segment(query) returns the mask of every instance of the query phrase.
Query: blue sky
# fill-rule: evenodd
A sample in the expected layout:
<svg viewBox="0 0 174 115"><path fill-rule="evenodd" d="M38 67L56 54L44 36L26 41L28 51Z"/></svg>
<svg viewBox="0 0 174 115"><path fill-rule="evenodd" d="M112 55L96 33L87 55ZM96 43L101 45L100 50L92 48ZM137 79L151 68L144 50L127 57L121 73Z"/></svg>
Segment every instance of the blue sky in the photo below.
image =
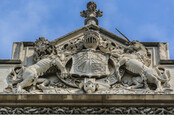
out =
<svg viewBox="0 0 174 115"><path fill-rule="evenodd" d="M91 0L1 0L0 3L0 52L0 59L11 59L12 48L13 42L30 41L34 41L41 36L43 36L51 41L64 35L83 26L84 26L84 18L80 17L80 11L85 10L86 8L86 4ZM131 40L137 40L147 42L169 42L170 58L174 60L174 0L94 0L97 4L99 9L103 11L103 16L99 20L99 26L100 26L114 33L119 35L114 28L116 27L123 33Z"/></svg>

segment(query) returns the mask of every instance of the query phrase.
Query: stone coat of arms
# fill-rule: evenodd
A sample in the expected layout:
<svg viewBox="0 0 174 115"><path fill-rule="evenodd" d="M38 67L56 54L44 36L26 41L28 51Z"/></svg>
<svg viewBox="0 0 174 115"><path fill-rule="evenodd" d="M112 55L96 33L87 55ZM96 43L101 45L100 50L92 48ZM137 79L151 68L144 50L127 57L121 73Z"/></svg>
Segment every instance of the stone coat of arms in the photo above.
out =
<svg viewBox="0 0 174 115"><path fill-rule="evenodd" d="M4 91L8 93L62 93L102 93L106 94L110 93L114 94L135 93L151 93L158 92L163 93L171 91L169 80L170 81L171 76L170 71L163 67L151 67L151 56L149 52L145 46L138 41L131 41L127 40L125 44L122 44L113 40L102 35L101 28L97 29L98 22L97 17L102 17L102 11L96 9L96 5L94 2L90 2L87 6L87 10L81 12L81 16L86 18L85 22L86 26L81 29L83 31L81 36L76 38L67 39L63 42L56 44L56 42L50 42L42 37L36 40L34 48L34 64L27 66L22 65L14 67L10 73L7 77L8 85Z"/></svg>
<svg viewBox="0 0 174 115"><path fill-rule="evenodd" d="M109 76L110 72L108 68L108 60L109 56L108 55L104 55L101 53L91 51L87 51L85 52L81 52L77 54L72 57L73 59L73 66L70 72L70 74L78 75L82 77L88 76L89 78L96 77L101 78L99 77L105 76Z"/></svg>

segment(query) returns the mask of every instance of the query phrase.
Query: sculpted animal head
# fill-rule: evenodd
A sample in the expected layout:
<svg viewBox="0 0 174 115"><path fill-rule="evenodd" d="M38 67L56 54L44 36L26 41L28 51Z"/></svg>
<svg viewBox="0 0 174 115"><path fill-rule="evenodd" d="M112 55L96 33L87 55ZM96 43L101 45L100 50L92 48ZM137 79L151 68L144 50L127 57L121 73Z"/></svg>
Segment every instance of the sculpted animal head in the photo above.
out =
<svg viewBox="0 0 174 115"><path fill-rule="evenodd" d="M36 40L35 45L35 50L34 61L36 62L43 58L43 57L47 55L56 54L56 51L54 46L47 40L43 37L40 37L40 38Z"/></svg>
<svg viewBox="0 0 174 115"><path fill-rule="evenodd" d="M89 81L85 83L84 84L84 90L85 92L90 94L91 93L95 92L96 88L96 84L90 81Z"/></svg>
<svg viewBox="0 0 174 115"><path fill-rule="evenodd" d="M97 85L94 79L91 79L85 78L83 83L79 84L79 88L84 90L84 92L88 93L91 94L89 93L93 93L97 90L98 86L98 83Z"/></svg>
<svg viewBox="0 0 174 115"><path fill-rule="evenodd" d="M130 47L137 51L143 48L145 48L140 42L136 40L137 41L132 41Z"/></svg>
<svg viewBox="0 0 174 115"><path fill-rule="evenodd" d="M148 50L143 44L136 40L137 41L132 41L128 49L128 51L131 50L131 53L137 55L139 59L140 57L142 61L146 66L150 66L151 62L151 58L150 60L151 55L149 51L148 53Z"/></svg>
<svg viewBox="0 0 174 115"><path fill-rule="evenodd" d="M133 49L134 51L138 52L142 55L146 56L150 56L150 55L147 49L143 44L136 40L137 41L132 41L129 47Z"/></svg>

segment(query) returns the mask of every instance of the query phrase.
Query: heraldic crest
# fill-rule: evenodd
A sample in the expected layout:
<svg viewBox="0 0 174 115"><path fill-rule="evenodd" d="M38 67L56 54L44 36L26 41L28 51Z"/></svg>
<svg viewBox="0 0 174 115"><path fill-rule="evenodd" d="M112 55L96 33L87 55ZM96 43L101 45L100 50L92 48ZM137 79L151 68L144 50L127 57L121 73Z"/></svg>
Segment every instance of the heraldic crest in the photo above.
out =
<svg viewBox="0 0 174 115"><path fill-rule="evenodd" d="M164 68L158 67L153 68L149 66L151 65L150 55L146 48L140 42L136 41L132 41L126 46L121 45L113 42L102 37L101 36L98 30L86 28L81 38L69 41L59 46L54 45L43 37L39 38L35 43L35 51L34 58L35 64L27 67L21 66L23 65L14 67L10 73L7 78L8 82L8 86L5 90L6 92L11 93L63 93L106 93L113 92L117 93L128 92L130 93L138 91L144 91L145 93L160 92L165 92L166 90L170 90L170 86L169 82L170 78L170 72Z"/></svg>
<svg viewBox="0 0 174 115"><path fill-rule="evenodd" d="M171 90L169 81L171 76L170 71L163 67L159 66L152 66L151 61L151 53L147 49L141 42L137 41L130 41L128 40L126 44L122 44L122 43L112 39L103 34L100 29L93 27L98 27L98 22L97 17L101 17L103 12L99 10L96 10L97 6L94 2L89 2L87 6L87 10L81 12L81 16L86 18L85 23L86 25L81 29L82 31L79 37L67 39L63 41L59 38L61 42L59 43L47 41L43 36L36 40L34 47L33 64L27 66L22 64L17 66L12 69L10 73L7 77L8 87L5 88L4 92L9 93L46 93L60 94L93 93L108 94L110 93L115 94L136 93L169 93Z"/></svg>

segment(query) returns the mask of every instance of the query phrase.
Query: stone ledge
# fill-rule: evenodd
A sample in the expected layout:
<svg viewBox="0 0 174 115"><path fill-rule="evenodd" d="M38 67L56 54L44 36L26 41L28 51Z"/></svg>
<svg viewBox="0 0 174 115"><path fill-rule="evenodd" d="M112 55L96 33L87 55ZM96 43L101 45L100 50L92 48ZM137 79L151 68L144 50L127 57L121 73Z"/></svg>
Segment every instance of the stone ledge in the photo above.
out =
<svg viewBox="0 0 174 115"><path fill-rule="evenodd" d="M174 60L160 60L159 63L163 65L174 65Z"/></svg>
<svg viewBox="0 0 174 115"><path fill-rule="evenodd" d="M35 46L35 42L23 42L23 43L25 47L28 46Z"/></svg>
<svg viewBox="0 0 174 115"><path fill-rule="evenodd" d="M45 106L43 105L52 106L174 106L174 95L170 94L160 95L162 94L128 94L123 94L117 95L109 94L111 95L105 94L75 94L71 95L67 94L1 94L0 97L0 106Z"/></svg>
<svg viewBox="0 0 174 115"><path fill-rule="evenodd" d="M17 60L9 59L0 59L0 64L21 64L21 60Z"/></svg>
<svg viewBox="0 0 174 115"><path fill-rule="evenodd" d="M144 46L149 47L158 47L160 42L141 42Z"/></svg>

